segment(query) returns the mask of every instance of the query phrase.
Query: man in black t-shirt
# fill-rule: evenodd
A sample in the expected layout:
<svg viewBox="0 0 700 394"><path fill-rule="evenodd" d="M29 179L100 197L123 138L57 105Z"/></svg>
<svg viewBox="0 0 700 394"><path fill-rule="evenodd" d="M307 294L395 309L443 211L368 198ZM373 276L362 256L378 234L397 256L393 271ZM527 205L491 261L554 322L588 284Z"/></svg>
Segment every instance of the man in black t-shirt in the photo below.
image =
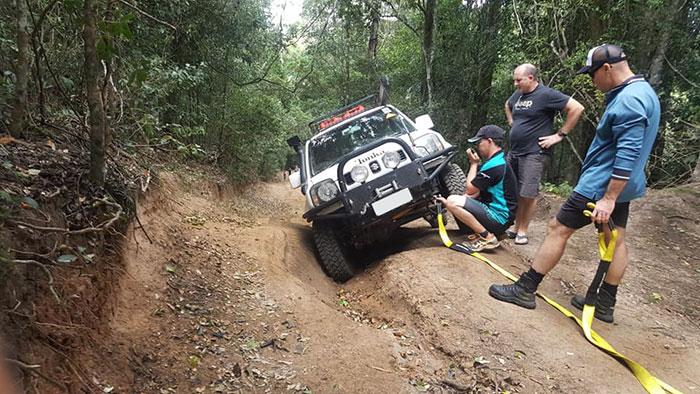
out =
<svg viewBox="0 0 700 394"><path fill-rule="evenodd" d="M556 90L539 83L537 79L537 69L531 64L523 64L514 69L513 78L516 90L505 104L505 113L511 128L510 132L508 161L517 178L518 184L518 208L513 231L508 231L509 238L515 238L515 244L522 245L528 243L527 231L534 211L536 198L539 193L539 187L542 175L551 155L551 147L562 141L575 126L585 108L578 101ZM554 117L559 112L564 112L566 116L565 123L556 133L552 133Z"/></svg>

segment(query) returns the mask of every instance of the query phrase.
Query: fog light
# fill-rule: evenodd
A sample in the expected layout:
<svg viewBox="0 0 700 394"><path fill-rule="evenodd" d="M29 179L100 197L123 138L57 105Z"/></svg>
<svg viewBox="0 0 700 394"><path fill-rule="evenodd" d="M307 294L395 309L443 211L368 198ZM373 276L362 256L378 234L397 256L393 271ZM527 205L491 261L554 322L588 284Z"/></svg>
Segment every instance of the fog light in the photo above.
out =
<svg viewBox="0 0 700 394"><path fill-rule="evenodd" d="M361 183L365 181L369 175L369 171L366 167L361 165L356 165L358 166L353 167L350 173L351 178L354 182Z"/></svg>

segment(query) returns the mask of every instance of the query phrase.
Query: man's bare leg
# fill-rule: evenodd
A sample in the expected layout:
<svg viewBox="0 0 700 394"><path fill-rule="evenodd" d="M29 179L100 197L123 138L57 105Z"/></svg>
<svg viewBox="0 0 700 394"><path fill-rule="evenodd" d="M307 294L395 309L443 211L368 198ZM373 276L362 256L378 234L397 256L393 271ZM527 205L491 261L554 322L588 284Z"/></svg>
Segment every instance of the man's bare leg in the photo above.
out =
<svg viewBox="0 0 700 394"><path fill-rule="evenodd" d="M536 204L536 198L522 197L522 196L518 198L518 208L516 212L516 217L515 221L514 230L517 234L523 235L527 235L530 222L535 210Z"/></svg>
<svg viewBox="0 0 700 394"><path fill-rule="evenodd" d="M611 264L605 278L605 282L611 285L619 285L628 264L628 250L625 241L625 229L621 227L616 227L618 234L616 242L615 251Z"/></svg>
<svg viewBox="0 0 700 394"><path fill-rule="evenodd" d="M540 274L545 275L559 262L564 252L568 239L576 231L560 223L555 217L549 220L547 233L543 242L536 254L532 264L533 269Z"/></svg>
<svg viewBox="0 0 700 394"><path fill-rule="evenodd" d="M489 289L489 295L501 301L512 303L525 308L534 309L536 306L535 297L535 293L539 284L545 275L558 263L562 256L568 240L575 230L567 227L559 222L556 218L552 218L548 225L548 231L543 243L540 247L530 268L527 272L523 273L515 283L503 284L494 284Z"/></svg>
<svg viewBox="0 0 700 394"><path fill-rule="evenodd" d="M483 233L486 229L472 214L463 208L464 204L463 199L469 197L461 196L449 196L446 200L445 207L455 218L465 224L477 234Z"/></svg>

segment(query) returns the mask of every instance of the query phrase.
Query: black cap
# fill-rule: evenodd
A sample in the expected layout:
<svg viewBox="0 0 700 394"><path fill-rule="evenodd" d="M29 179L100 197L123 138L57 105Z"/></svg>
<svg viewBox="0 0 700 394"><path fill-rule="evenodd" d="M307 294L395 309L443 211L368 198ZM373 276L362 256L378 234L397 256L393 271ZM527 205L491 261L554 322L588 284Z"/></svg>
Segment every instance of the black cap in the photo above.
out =
<svg viewBox="0 0 700 394"><path fill-rule="evenodd" d="M496 140L503 140L505 136L505 131L497 125L485 125L479 129L475 136L467 140L470 143L474 143L484 138L490 138Z"/></svg>
<svg viewBox="0 0 700 394"><path fill-rule="evenodd" d="M594 72L605 63L612 64L626 60L628 59L621 47L614 45L604 44L593 48L588 53L585 66L578 70L577 74L590 73Z"/></svg>

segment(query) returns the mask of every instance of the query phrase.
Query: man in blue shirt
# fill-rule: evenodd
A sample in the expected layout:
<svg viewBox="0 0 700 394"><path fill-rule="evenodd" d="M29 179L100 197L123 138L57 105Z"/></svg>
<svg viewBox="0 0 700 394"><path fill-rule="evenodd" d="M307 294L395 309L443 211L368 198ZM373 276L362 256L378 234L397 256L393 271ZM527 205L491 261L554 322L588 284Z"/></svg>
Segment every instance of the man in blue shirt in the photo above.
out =
<svg viewBox="0 0 700 394"><path fill-rule="evenodd" d="M592 214L592 220L597 223L607 223L611 217L617 228L618 234L613 260L598 293L595 318L612 324L618 284L623 276L628 260L628 251L625 244L625 231L629 210L629 202L644 195L646 184L644 168L656 138L660 117L660 105L657 95L643 77L633 74L629 67L624 51L619 46L604 44L589 50L586 65L578 73L588 73L597 89L605 93L606 108L597 127L596 134L584 161L579 180L571 196L562 206L555 219L550 220L547 236L537 253L529 270L521 275L516 283L505 285L492 285L488 293L497 299L531 309L535 308L535 292L543 277L559 262L569 237L578 229L588 224L591 220L581 214L588 202L594 202L596 207ZM584 298L576 295L572 300L573 305L582 310Z"/></svg>
<svg viewBox="0 0 700 394"><path fill-rule="evenodd" d="M469 237L470 248L475 251L495 248L500 245L496 235L504 233L513 222L515 216L517 201L517 185L515 176L506 160L502 146L505 134L504 130L495 125L487 125L480 128L474 137L467 140L475 145L479 155L469 148L467 152L470 165L466 178L465 195L452 195L446 198L436 197L456 219L467 225L474 233ZM480 166L480 156L486 161Z"/></svg>

